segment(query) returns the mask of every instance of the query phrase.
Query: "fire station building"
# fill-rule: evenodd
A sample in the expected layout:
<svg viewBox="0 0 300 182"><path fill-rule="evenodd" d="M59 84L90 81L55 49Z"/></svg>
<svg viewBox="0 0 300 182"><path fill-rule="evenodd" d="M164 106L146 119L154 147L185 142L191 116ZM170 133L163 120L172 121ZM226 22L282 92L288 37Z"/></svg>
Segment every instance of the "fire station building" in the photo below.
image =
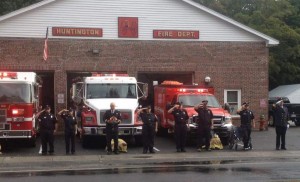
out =
<svg viewBox="0 0 300 182"><path fill-rule="evenodd" d="M7 71L24 71L37 72L43 81L43 104L50 104L57 111L70 105L70 90L72 83L79 77L89 76L92 72L105 73L126 73L137 78L141 82L148 82L150 96L153 81L175 80L187 84L208 84L214 87L216 96L221 104L230 103L232 115L243 101L251 102L251 108L257 116L261 114L267 114L269 47L278 45L279 41L190 0L124 0L120 1L94 0L44 0L44 1L10 13L0 17L0 69ZM43 56L46 35L48 39L48 58L44 61Z"/></svg>

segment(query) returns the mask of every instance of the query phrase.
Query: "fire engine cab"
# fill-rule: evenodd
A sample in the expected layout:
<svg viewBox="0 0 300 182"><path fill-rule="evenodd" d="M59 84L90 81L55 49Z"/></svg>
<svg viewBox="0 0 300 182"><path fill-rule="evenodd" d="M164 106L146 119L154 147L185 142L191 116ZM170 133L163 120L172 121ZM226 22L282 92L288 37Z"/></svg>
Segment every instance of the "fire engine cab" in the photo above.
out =
<svg viewBox="0 0 300 182"><path fill-rule="evenodd" d="M0 72L0 139L1 143L10 141L14 139L19 140L24 139L30 146L35 146L36 134L36 128L37 124L35 121L35 115L39 105L38 95L38 91L39 85L37 82L37 78L36 73L30 72Z"/></svg>
<svg viewBox="0 0 300 182"><path fill-rule="evenodd" d="M214 128L215 134L216 132L225 144L228 139L229 135L232 128L232 123L230 114L222 108L214 95L214 89L213 87L193 85L184 85L182 83L175 81L165 81L158 85L154 85L154 110L155 114L159 117L159 134L173 133L174 124L175 124L174 120L173 115L167 112L170 107L174 106L175 103L178 102L182 103L184 109L186 109L190 118L188 124L190 127L189 136L195 134L197 126L197 113L193 108L204 100L208 100L208 107L213 111Z"/></svg>
<svg viewBox="0 0 300 182"><path fill-rule="evenodd" d="M114 102L116 105L116 109L121 112L122 121L119 125L119 136L134 138L137 142L141 142L142 122L135 112L138 107L139 91L144 98L147 93L147 86L145 83L142 90L141 90L135 77L130 77L126 74L94 74L90 77L85 77L82 82L73 83L72 96L73 101L79 105L82 105L80 113L81 123L79 126L79 130L82 141L82 145L84 146L89 138L97 136L105 136L106 132L105 130L106 124L103 118L105 111L110 109L110 103Z"/></svg>

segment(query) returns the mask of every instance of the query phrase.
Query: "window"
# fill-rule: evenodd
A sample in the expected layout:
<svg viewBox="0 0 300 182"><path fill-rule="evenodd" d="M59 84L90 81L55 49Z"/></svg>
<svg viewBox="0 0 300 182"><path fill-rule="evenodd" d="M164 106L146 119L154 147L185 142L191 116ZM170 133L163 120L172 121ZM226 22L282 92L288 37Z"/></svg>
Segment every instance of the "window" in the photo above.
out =
<svg viewBox="0 0 300 182"><path fill-rule="evenodd" d="M229 108L230 114L234 114L233 115L237 114L237 110L238 108L241 104L241 90L229 90L225 89L224 92L224 102L229 104Z"/></svg>

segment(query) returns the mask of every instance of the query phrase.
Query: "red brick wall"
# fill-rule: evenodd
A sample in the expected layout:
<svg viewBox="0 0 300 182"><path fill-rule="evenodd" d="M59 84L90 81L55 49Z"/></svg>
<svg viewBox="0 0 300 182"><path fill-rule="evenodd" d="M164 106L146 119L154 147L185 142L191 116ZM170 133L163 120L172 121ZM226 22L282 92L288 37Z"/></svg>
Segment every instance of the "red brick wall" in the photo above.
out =
<svg viewBox="0 0 300 182"><path fill-rule="evenodd" d="M44 39L0 39L0 66L1 70L16 70L29 71L48 70L55 71L55 97L57 103L57 93L67 93L66 86L66 71L85 71L89 72L98 71L127 71L130 75L137 76L137 71L154 72L166 72L186 71L195 73L195 82L203 82L205 76L211 76L211 84L216 87L216 95L222 104L224 101L224 89L241 89L242 93L242 101L250 101L252 110L255 112L257 117L261 114L267 114L267 108L263 109L259 109L259 99L268 99L268 49L264 42L259 43L235 42L191 42L159 41L133 41L111 40L71 40L49 39L49 58L46 62L42 60ZM100 54L93 54L91 49L100 49ZM56 104L57 110L65 107L65 104Z"/></svg>

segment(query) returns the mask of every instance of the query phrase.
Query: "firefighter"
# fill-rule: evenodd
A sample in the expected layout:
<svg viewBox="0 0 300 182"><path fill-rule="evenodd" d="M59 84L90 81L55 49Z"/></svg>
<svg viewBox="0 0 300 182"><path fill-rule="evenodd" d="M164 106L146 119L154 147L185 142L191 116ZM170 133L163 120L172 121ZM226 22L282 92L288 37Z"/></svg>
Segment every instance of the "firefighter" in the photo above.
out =
<svg viewBox="0 0 300 182"><path fill-rule="evenodd" d="M54 154L54 133L56 133L57 129L57 118L51 113L51 109L49 105L46 105L44 109L39 113L38 114L38 120L39 124L40 132L42 147L42 155L46 155L47 153L47 146L49 143L49 154L52 155Z"/></svg>
<svg viewBox="0 0 300 182"><path fill-rule="evenodd" d="M106 111L103 117L103 119L106 123L106 135L107 149L107 153L109 156L112 152L111 142L112 138L114 141L114 151L112 151L116 154L119 154L118 147L118 126L121 122L121 115L120 111L119 111L114 108L116 107L115 103L111 102L110 107L111 109Z"/></svg>
<svg viewBox="0 0 300 182"><path fill-rule="evenodd" d="M202 103L194 107L194 110L198 113L198 117L197 140L198 144L197 147L198 147L197 149L200 153L202 150L203 142L205 139L205 149L208 151L212 150L210 148L211 131L213 128L213 115L211 110L207 107L208 101L209 100L203 100Z"/></svg>
<svg viewBox="0 0 300 182"><path fill-rule="evenodd" d="M145 155L148 151L148 149L150 153L155 153L154 149L153 151L154 144L154 140L155 134L158 130L158 119L156 115L152 113L151 112L151 105L149 105L145 108L142 108L137 110L137 114L141 117L143 124L142 130L143 144L143 152Z"/></svg>
<svg viewBox="0 0 300 182"><path fill-rule="evenodd" d="M62 110L57 114L61 116L64 121L65 131L65 137L66 151L66 155L70 154L70 141L71 143L71 154L75 154L75 136L77 132L77 123L75 115L74 117L74 112L72 108L68 109L70 110L64 109Z"/></svg>
<svg viewBox="0 0 300 182"><path fill-rule="evenodd" d="M237 113L240 115L241 125L240 125L242 133L244 146L244 150L248 150L251 149L249 145L249 143L251 136L251 129L252 127L255 128L254 116L253 112L249 109L249 103L245 102L244 101L241 108L237 110Z"/></svg>
<svg viewBox="0 0 300 182"><path fill-rule="evenodd" d="M288 111L287 107L283 105L283 101L282 99L278 99L278 101L273 106L275 119L275 123L274 123L276 130L276 150L280 150L280 148L283 150L287 150L285 144L285 138L287 129L289 125L288 122ZM280 143L280 139L281 141L281 146Z"/></svg>
<svg viewBox="0 0 300 182"><path fill-rule="evenodd" d="M187 111L185 110L180 102L176 102L175 106L168 110L168 113L172 113L174 117L175 123L175 134L176 146L177 152L186 152L185 148L187 136L187 124L189 117Z"/></svg>

